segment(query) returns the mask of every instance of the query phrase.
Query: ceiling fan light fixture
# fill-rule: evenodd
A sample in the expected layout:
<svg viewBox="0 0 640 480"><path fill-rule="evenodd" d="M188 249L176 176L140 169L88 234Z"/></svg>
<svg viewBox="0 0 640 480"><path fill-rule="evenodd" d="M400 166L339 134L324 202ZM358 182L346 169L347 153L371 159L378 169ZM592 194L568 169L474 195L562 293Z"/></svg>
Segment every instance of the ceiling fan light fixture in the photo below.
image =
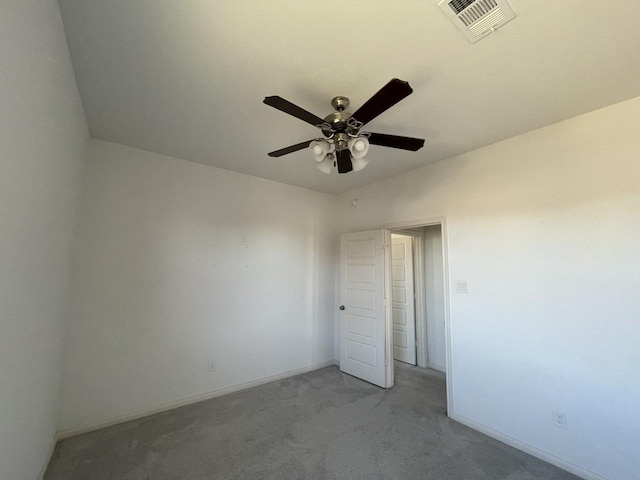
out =
<svg viewBox="0 0 640 480"><path fill-rule="evenodd" d="M348 147L354 160L361 159L365 157L369 150L369 140L365 137L357 137L349 139L348 143Z"/></svg>
<svg viewBox="0 0 640 480"><path fill-rule="evenodd" d="M324 158L324 159L316 163L317 168L323 173L327 174L331 174L332 173L333 165L334 164L333 160L327 157Z"/></svg>

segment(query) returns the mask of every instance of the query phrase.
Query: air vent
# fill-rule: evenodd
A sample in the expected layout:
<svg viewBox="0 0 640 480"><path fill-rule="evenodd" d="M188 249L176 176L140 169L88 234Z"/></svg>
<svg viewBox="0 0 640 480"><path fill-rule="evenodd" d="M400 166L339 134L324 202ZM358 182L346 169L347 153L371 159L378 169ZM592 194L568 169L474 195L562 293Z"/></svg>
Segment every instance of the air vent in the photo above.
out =
<svg viewBox="0 0 640 480"><path fill-rule="evenodd" d="M516 17L516 15L506 0L442 0L438 5L454 24L468 38L470 42L475 43Z"/></svg>

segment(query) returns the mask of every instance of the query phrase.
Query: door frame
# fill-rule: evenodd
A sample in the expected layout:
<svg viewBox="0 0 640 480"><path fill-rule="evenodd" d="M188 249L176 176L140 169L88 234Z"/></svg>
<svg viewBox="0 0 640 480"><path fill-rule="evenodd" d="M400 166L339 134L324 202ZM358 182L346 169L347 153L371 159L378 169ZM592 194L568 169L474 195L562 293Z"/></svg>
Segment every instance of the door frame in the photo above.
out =
<svg viewBox="0 0 640 480"><path fill-rule="evenodd" d="M452 337L450 310L450 293L447 215L438 216L385 224L380 227L384 230L384 240L386 245L391 245L391 235L392 231L440 225L442 237L444 289L445 349L446 363L446 384L447 412L448 416L454 411L453 404L453 377L451 351ZM387 366L387 388L392 387L394 383L393 344L393 323L391 315L391 302L387 302L386 309L386 333L385 346L386 356L390 359ZM386 248L385 253L385 295L386 299L391 299L391 248ZM415 286L416 291L420 290L422 296L420 309L423 316L424 296L424 256L421 251L420 262L422 262L420 275L421 279L420 284ZM426 342L426 316L421 328L419 342ZM418 352L418 359L421 353L426 356L426 344ZM424 240L419 240L422 252L424 246ZM416 334L418 334L418 322L416 317Z"/></svg>

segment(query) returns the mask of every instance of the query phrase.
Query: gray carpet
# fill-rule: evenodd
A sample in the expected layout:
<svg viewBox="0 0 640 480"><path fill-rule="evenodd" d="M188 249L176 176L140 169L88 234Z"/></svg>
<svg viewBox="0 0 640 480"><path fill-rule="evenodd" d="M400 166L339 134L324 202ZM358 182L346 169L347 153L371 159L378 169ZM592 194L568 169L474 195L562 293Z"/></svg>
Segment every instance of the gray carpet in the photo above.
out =
<svg viewBox="0 0 640 480"><path fill-rule="evenodd" d="M386 391L344 374L335 367L331 367L72 438L59 442L44 480L116 480L338 479L519 480L553 479L566 480L578 478L450 420L445 414L445 388L443 376L436 372L399 364L396 368L396 386Z"/></svg>

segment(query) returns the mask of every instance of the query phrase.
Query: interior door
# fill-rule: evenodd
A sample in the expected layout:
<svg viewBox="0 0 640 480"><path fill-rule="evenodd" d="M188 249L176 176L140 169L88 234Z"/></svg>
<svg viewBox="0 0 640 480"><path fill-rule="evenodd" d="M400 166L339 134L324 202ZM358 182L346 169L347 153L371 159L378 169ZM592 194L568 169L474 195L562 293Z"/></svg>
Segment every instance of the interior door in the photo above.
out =
<svg viewBox="0 0 640 480"><path fill-rule="evenodd" d="M414 291L414 284L412 236L392 235L392 308L393 330L393 343L394 359L411 364L416 366L416 337Z"/></svg>
<svg viewBox="0 0 640 480"><path fill-rule="evenodd" d="M341 238L340 289L341 293L340 332L340 369L344 372L384 388L386 387L385 347L386 317L384 280L385 274L384 232L380 230L343 234Z"/></svg>

